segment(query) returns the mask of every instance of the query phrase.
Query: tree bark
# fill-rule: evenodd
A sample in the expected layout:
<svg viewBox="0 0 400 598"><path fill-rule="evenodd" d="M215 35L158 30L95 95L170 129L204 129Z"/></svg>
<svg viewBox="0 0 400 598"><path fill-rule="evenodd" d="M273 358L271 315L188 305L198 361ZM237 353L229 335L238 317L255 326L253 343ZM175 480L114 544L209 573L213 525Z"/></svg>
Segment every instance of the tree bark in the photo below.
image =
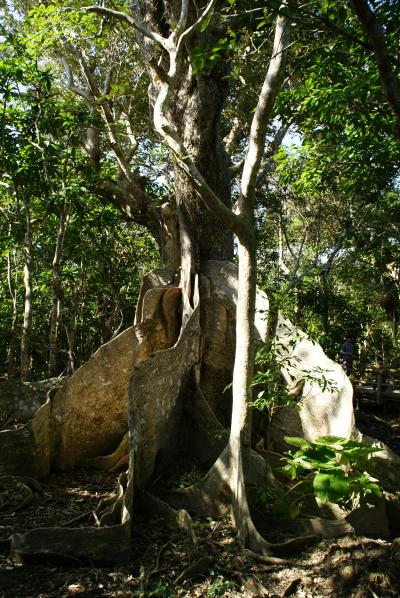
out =
<svg viewBox="0 0 400 598"><path fill-rule="evenodd" d="M25 232L23 249L24 253L24 285L25 291L24 314L21 341L21 351L20 374L21 380L27 380L29 376L31 368L31 344L32 322L32 278L33 256L32 230L29 201L24 197L23 203L25 212Z"/></svg>
<svg viewBox="0 0 400 598"><path fill-rule="evenodd" d="M373 48L378 69L384 92L395 116L397 133L400 137L400 85L392 66L392 59L389 53L383 27L379 22L374 12L370 7L367 0L352 0L352 4L362 27L367 37Z"/></svg>
<svg viewBox="0 0 400 598"><path fill-rule="evenodd" d="M12 299L12 314L10 332L10 340L7 351L7 368L8 376L11 380L16 376L17 370L17 366L16 362L18 345L17 332L17 317L18 313L17 296L18 269L14 260L15 273L13 282L12 275L12 267L10 254L7 255L7 278L9 291Z"/></svg>
<svg viewBox="0 0 400 598"><path fill-rule="evenodd" d="M239 241L238 246L239 268L237 308L236 313L236 343L235 360L233 376L233 400L229 449L231 456L231 464L232 516L235 526L238 531L238 537L243 546L247 546L256 549L261 547L251 545L258 536L252 523L246 494L243 461L250 451L251 447L251 411L248 406L251 399L251 384L254 372L255 336L254 320L255 312L256 282L256 253L254 240L253 244L246 246Z"/></svg>
<svg viewBox="0 0 400 598"><path fill-rule="evenodd" d="M327 335L329 332L329 291L327 278L328 274L328 270L324 270L321 274L322 298L322 318L324 335Z"/></svg>
<svg viewBox="0 0 400 598"><path fill-rule="evenodd" d="M190 60L191 50L202 44L214 44L220 35L211 24L204 33L196 33L184 42L180 52L184 56L175 75L178 80L167 90L170 95L166 103L165 112L169 121L196 167L210 187L226 206L231 207L229 163L222 141L220 124L222 108L228 92L226 62L218 64L213 70L197 73L193 72ZM233 256L233 235L218 219L212 218L192 180L175 155L173 162L173 168L175 187L175 197L178 213L180 236L182 274L187 277L188 282L199 271L201 263L210 260L231 260ZM158 3L143 1L137 3L139 18L161 36L171 32L169 23L179 22L181 8L179 3L165 2L165 13L161 13ZM159 71L153 68L150 60L149 74L152 82L149 97L156 121L156 100L162 92L163 83L160 79ZM196 19L193 6L190 2L187 27L192 26ZM141 38L142 45L151 56L154 50L148 48L146 40Z"/></svg>
<svg viewBox="0 0 400 598"><path fill-rule="evenodd" d="M52 286L52 305L50 319L49 346L49 350L48 371L49 377L57 375L57 347L59 330L61 318L61 302L63 294L60 275L63 250L64 246L66 229L68 222L68 214L66 205L59 207L59 223L55 249L52 266L51 284Z"/></svg>

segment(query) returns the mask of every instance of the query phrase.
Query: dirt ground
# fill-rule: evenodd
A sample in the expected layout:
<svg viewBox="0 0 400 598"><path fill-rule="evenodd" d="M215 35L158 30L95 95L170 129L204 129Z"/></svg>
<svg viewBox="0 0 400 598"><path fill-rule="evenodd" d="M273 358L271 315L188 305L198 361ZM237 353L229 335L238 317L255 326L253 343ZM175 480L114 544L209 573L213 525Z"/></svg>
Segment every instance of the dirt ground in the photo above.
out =
<svg viewBox="0 0 400 598"><path fill-rule="evenodd" d="M228 520L194 520L194 527L198 539L195 545L181 534L171 534L159 519L146 520L139 515L135 519L131 558L124 566L109 569L92 566L79 566L52 562L21 565L10 560L3 540L15 532L22 532L32 528L55 525L80 526L95 525L94 509L100 499L105 497L114 487L116 476L80 471L70 475L51 475L43 484L42 492L35 494L34 502L24 509L14 511L6 505L0 511L0 598L117 597L198 597L202 596L251 597L263 596L276 597L338 597L377 598L400 596L400 540L349 536L317 541L299 554L291 556L285 564L271 565L256 561L240 550ZM364 411L356 413L357 423L361 431L384 441L400 454L400 413L382 414ZM285 539L270 534L269 541Z"/></svg>

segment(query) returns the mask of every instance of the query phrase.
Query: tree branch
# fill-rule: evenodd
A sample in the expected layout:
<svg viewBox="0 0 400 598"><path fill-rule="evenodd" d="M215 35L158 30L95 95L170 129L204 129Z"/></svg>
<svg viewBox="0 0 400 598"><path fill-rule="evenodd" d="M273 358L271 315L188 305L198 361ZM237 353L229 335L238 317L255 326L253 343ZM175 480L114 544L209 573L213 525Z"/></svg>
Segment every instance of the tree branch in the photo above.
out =
<svg viewBox="0 0 400 598"><path fill-rule="evenodd" d="M127 132L127 136L131 145L131 147L126 158L127 162L130 163L138 147L138 142L134 134L128 114L122 112L121 116L121 120L124 122L126 131Z"/></svg>
<svg viewBox="0 0 400 598"><path fill-rule="evenodd" d="M298 16L292 13L289 9L289 4L286 2L282 2L277 10L278 14L285 16L291 21L303 24L307 26L314 22L318 24L325 29L341 35L341 36L366 49L371 50L370 44L364 41L334 22L327 17L315 13L310 10L306 10L303 5L298 8L300 14L305 16Z"/></svg>
<svg viewBox="0 0 400 598"><path fill-rule="evenodd" d="M273 159L281 145L284 138L291 124L283 124L278 130L273 139L269 145L264 157L265 158L263 162L260 167L260 171L257 176L257 182L260 182L272 169L274 165Z"/></svg>
<svg viewBox="0 0 400 598"><path fill-rule="evenodd" d="M239 213L253 213L254 207L254 192L258 171L263 154L267 126L272 114L277 93L282 82L286 60L286 51L288 44L290 28L288 18L278 15L276 25L272 56L265 78L251 126L249 140L249 145L243 170L240 196L238 201Z"/></svg>
<svg viewBox="0 0 400 598"><path fill-rule="evenodd" d="M120 169L129 183L135 190L141 202L143 202L146 195L141 189L136 189L137 185L132 175L129 164L124 155L119 140L115 120L107 100L102 95L94 78L87 62L81 52L74 49L82 71L87 81L90 90L94 98L96 98L103 115L103 119L107 130L110 146L117 160ZM104 85L110 86L110 81ZM140 207L143 209L144 204Z"/></svg>
<svg viewBox="0 0 400 598"><path fill-rule="evenodd" d="M229 134L224 138L224 142L225 150L228 154L232 153L235 147L237 147L237 142L241 132L243 131L240 121L238 117L234 117L232 125Z"/></svg>
<svg viewBox="0 0 400 598"><path fill-rule="evenodd" d="M353 6L362 27L373 48L374 53L385 95L391 107L396 119L397 133L400 137L400 86L392 67L391 60L387 47L384 31L371 8L366 0L350 0Z"/></svg>
<svg viewBox="0 0 400 598"><path fill-rule="evenodd" d="M210 0L209 4L195 23L193 24L185 31L182 34L179 38L177 45L178 52L183 41L191 35L194 31L198 29L208 16L216 4L216 0ZM183 6L184 0L183 0L182 4Z"/></svg>
<svg viewBox="0 0 400 598"><path fill-rule="evenodd" d="M179 20L174 30L171 35L171 41L179 47L178 41L181 34L185 31L188 15L189 4L189 0L181 0L181 12Z"/></svg>
<svg viewBox="0 0 400 598"><path fill-rule="evenodd" d="M118 207L129 221L133 221L146 227L158 238L160 230L160 222L161 218L158 207L153 204L143 202L143 198L138 198L133 189L129 188L126 189L116 182L108 180L102 180L95 185L95 191L100 195ZM144 211L139 207L145 203ZM136 190L140 190L138 186Z"/></svg>
<svg viewBox="0 0 400 598"><path fill-rule="evenodd" d="M104 84L101 92L103 96L107 96L110 92L111 88L112 77L113 69L111 66L107 71L104 81Z"/></svg>
<svg viewBox="0 0 400 598"><path fill-rule="evenodd" d="M164 49L168 51L171 49L171 45L169 41L156 32L150 30L145 27L135 19L129 15L123 12L104 7L91 5L93 6L85 6L80 8L79 10L86 10L87 12L91 12L114 18L124 22L134 27L147 38L152 40Z"/></svg>
<svg viewBox="0 0 400 598"><path fill-rule="evenodd" d="M92 104L94 103L94 99L92 95L87 91L75 85L74 82L72 70L71 66L67 60L66 57L60 54L60 59L63 65L64 69L64 73L67 79L67 87L70 91L83 98L89 103Z"/></svg>

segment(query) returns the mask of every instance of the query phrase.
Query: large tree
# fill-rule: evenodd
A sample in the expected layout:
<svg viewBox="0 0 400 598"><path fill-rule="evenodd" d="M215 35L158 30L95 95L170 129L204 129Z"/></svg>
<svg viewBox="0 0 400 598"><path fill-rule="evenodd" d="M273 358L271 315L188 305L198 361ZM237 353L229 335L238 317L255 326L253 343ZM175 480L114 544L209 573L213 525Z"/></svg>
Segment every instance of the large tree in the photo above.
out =
<svg viewBox="0 0 400 598"><path fill-rule="evenodd" d="M93 356L101 371L101 386L125 383L127 369L133 370L129 383L130 472L137 490L144 495L146 483L154 472L159 449L171 448L183 434L182 401L193 401L192 412L208 426L216 421L209 404L226 425L231 415L223 390L231 380L233 339L235 335L230 439L203 480L181 497L181 502L202 512L230 512L243 545L268 554L283 547L271 547L256 531L250 515L245 482L256 483L258 474L266 475L265 463L251 451L249 409L254 360L256 284L256 191L260 172L268 172L269 161L283 137L275 101L284 78L289 29L288 16L283 9L271 20L261 12L261 20L252 20L258 4L246 1L228 2L228 12L224 3L213 0L200 6L190 0L138 1L126 13L118 2L82 7L79 1L61 9L39 6L30 13L40 27L34 41L48 46L49 54L59 60L65 85L86 102L90 118L85 147L93 166L92 189L120 207L127 217L146 226L158 242L163 270L145 281L134 328L117 339L119 353L127 351L121 372L112 372L111 345ZM69 382L53 404L54 436L62 438L52 449L60 467L75 464L87 430L78 430L78 412L73 412L64 432L60 432L63 416L70 417L63 400L72 397L75 380L85 394L87 406L80 403L79 409L94 409L102 390L88 392L89 384L99 383L85 366ZM156 180L148 181L140 159L149 148L161 143L167 154L166 161L173 175L168 197L160 193L160 179L170 177L170 172L158 170ZM325 416L326 433L331 432L330 419L333 412L337 430L342 413L347 437L354 431L349 384L338 366L334 373L346 400ZM152 125L136 126L140 111L132 100L142 96L142 78L149 83L148 99ZM312 354L311 344L296 356L296 371L286 371L286 378L297 384L302 376L299 355ZM239 58L247 67L254 94L240 88ZM281 333L288 352L296 333L288 324L281 323ZM223 129L227 112L242 109L237 127ZM231 263L236 236L239 275L237 283ZM255 50L260 46L256 69L246 37L251 34ZM115 159L115 171L104 170L104 157L112 153ZM226 304L235 302L237 293L236 325ZM228 157L227 147L237 148L237 163ZM225 366L218 368L212 361L222 353ZM268 149L267 134L276 129L278 133ZM329 365L319 349L316 358ZM316 397L319 391L309 388L308 395ZM240 172L240 178L229 180L233 172Z"/></svg>
<svg viewBox="0 0 400 598"><path fill-rule="evenodd" d="M258 550L268 550L268 545L257 533L252 523L246 497L243 466L244 454L250 450L250 429L248 414L248 402L253 372L255 295L256 291L255 240L255 193L257 174L264 154L267 127L272 116L276 95L282 80L288 41L288 23L284 17L278 17L270 61L252 121L235 213L230 209L229 164L222 142L220 131L221 114L226 93L225 63L221 61L214 68L194 74L191 59L192 50L202 44L216 45L221 34L216 23L209 19L217 2L212 1L199 13L190 2L183 1L179 7L169 2L164 4L164 13L160 15L159 7L152 3L139 3L131 18L123 13L113 13L104 7L91 7L91 11L126 21L137 31L139 45L148 60L151 85L150 97L154 126L170 151L174 170L175 194L179 226L181 263L180 284L182 291L182 327L193 311L197 282L203 264L209 260L228 260L232 258L232 232L236 235L238 243L239 271L236 322L236 347L233 377L233 402L230 438L226 448L208 475L205 485L209 495L220 501L222 494L232 505L233 519L243 544Z"/></svg>

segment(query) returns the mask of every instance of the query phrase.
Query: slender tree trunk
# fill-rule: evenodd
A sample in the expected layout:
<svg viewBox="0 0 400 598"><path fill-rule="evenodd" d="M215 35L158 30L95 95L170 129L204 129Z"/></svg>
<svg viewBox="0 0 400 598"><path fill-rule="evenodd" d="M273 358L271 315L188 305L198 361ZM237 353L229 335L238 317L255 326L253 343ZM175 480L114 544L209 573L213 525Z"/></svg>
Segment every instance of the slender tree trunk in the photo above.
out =
<svg viewBox="0 0 400 598"><path fill-rule="evenodd" d="M278 278L282 274L288 274L288 269L285 264L284 259L284 246L283 241L284 237L282 227L283 229L282 219L283 218L279 217L278 232Z"/></svg>
<svg viewBox="0 0 400 598"><path fill-rule="evenodd" d="M233 378L233 402L230 437L229 441L231 458L232 515L239 539L243 545L248 545L249 523L252 527L246 493L244 478L243 457L251 448L251 411L248 406L251 398L251 386L254 370L255 341L254 324L256 288L256 265L255 244L245 246L239 240L238 247L239 266L238 281L238 294L236 316L236 348Z"/></svg>
<svg viewBox="0 0 400 598"><path fill-rule="evenodd" d="M32 228L30 214L30 208L29 201L24 198L23 202L25 213L25 232L23 249L24 253L24 287L25 291L24 314L21 342L21 355L20 376L21 380L27 380L29 376L31 368L31 346L32 324L32 277L33 257Z"/></svg>
<svg viewBox="0 0 400 598"><path fill-rule="evenodd" d="M64 325L67 343L67 361L65 370L67 375L70 375L74 373L76 368L75 359L75 349L76 339L77 321L78 307L80 304L80 299L82 291L81 285L70 294L72 295L70 305L70 316L68 325Z"/></svg>
<svg viewBox="0 0 400 598"><path fill-rule="evenodd" d="M322 308L323 330L326 336L329 332L329 298L328 285L327 280L328 272L324 270L321 274L322 290Z"/></svg>
<svg viewBox="0 0 400 598"><path fill-rule="evenodd" d="M259 552L269 552L268 544L255 529L249 509L244 478L244 462L250 451L251 445L251 417L248 405L251 395L251 384L254 371L255 337L256 262L255 190L257 175L264 149L267 124L272 115L275 99L283 78L289 32L289 25L285 18L278 17L276 25L272 57L264 81L250 129L249 143L242 175L240 195L238 201L238 211L244 228L237 232L239 265L238 292L236 315L236 345L233 381L233 398L231 430L228 448L230 455L230 486L232 494L232 516L241 544Z"/></svg>
<svg viewBox="0 0 400 598"><path fill-rule="evenodd" d="M67 355L66 374L69 375L73 374L75 371L75 367L74 352L75 348L76 326L76 316L74 312L74 307L76 306L76 302L73 302L71 306L73 311L68 327L65 327L65 331L67 340Z"/></svg>
<svg viewBox="0 0 400 598"><path fill-rule="evenodd" d="M11 259L10 254L8 254L7 261L7 278L9 291L12 299L12 314L9 341L7 352L8 376L11 379L15 378L17 371L16 357L18 344L16 326L18 312L17 299L18 270L15 263L15 257L14 260L14 265L15 269L14 280L13 279Z"/></svg>
<svg viewBox="0 0 400 598"><path fill-rule="evenodd" d="M64 246L66 229L68 222L68 213L65 205L59 208L59 223L55 249L52 266L52 275L51 279L52 289L52 304L50 320L49 346L48 374L50 377L57 374L57 365L58 339L61 316L61 301L63 294L60 277L62 257Z"/></svg>
<svg viewBox="0 0 400 598"><path fill-rule="evenodd" d="M396 125L397 135L400 136L400 83L393 68L394 60L394 56L391 56L387 46L384 28L379 21L367 0L351 0L351 3L363 29L373 49L384 93L396 119Z"/></svg>

